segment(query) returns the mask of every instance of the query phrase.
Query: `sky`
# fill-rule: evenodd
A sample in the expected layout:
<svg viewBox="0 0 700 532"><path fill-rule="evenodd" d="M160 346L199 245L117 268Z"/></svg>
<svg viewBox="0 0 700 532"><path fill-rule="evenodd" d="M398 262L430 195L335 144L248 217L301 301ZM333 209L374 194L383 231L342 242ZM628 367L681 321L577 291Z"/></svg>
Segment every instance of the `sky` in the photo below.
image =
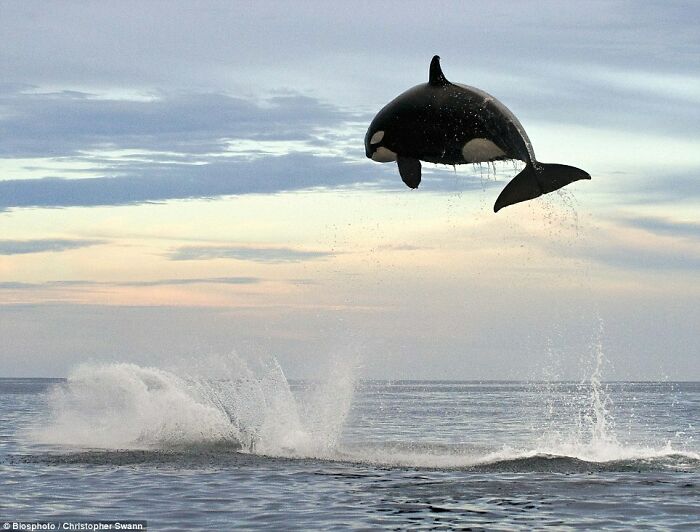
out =
<svg viewBox="0 0 700 532"><path fill-rule="evenodd" d="M81 362L128 362L160 366L235 352L276 358L290 378L314 378L339 359L355 359L363 377L389 379L581 379L600 345L607 360L604 377L611 380L700 380L700 58L699 5L693 1L625 2L351 2L184 2L34 2L25 0L0 4L0 376L65 376ZM509 107L524 125L540 161L575 165L593 175L556 193L493 213L493 201L519 167L510 162L453 167L425 164L422 186L411 191L402 184L395 165L366 160L362 139L374 114L403 90L427 80L429 61L438 53L447 79L485 89Z"/></svg>

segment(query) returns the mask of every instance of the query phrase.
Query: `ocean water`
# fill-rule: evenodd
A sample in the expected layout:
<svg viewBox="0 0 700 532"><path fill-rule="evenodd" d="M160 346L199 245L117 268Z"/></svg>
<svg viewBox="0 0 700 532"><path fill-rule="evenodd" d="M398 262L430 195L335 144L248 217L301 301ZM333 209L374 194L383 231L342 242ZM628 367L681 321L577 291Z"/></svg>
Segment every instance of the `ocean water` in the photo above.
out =
<svg viewBox="0 0 700 532"><path fill-rule="evenodd" d="M359 381L353 363L339 360L323 382L288 381L274 358L255 365L233 356L219 362L214 371L160 369L127 364L88 365L77 368L68 379L0 379L0 520L146 519L150 530L466 529L527 530L548 527L559 529L700 529L700 383L603 383L598 366L581 382L509 382Z"/></svg>

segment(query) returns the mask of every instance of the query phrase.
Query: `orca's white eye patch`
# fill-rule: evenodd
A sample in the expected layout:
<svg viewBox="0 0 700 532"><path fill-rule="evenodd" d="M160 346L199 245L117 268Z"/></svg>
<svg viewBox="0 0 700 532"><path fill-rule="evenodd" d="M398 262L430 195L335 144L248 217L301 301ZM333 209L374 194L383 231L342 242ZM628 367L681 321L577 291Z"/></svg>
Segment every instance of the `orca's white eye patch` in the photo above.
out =
<svg viewBox="0 0 700 532"><path fill-rule="evenodd" d="M373 145L378 143L383 139L384 135L384 131L376 131L372 136L370 140L370 145Z"/></svg>

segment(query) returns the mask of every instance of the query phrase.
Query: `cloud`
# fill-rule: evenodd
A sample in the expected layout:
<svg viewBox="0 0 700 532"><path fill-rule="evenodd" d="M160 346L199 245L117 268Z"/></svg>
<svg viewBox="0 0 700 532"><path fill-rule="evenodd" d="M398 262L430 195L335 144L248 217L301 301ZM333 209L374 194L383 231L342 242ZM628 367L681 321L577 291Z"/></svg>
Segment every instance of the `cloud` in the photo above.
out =
<svg viewBox="0 0 700 532"><path fill-rule="evenodd" d="M700 241L700 223L696 222L684 222L674 221L667 218L653 217L639 217L637 218L627 218L623 220L626 225L640 229L659 235L665 235L690 239Z"/></svg>
<svg viewBox="0 0 700 532"><path fill-rule="evenodd" d="M160 164L133 165L125 170L129 175L121 177L108 177L77 179L60 179L54 178L0 181L0 210L18 207L54 207L120 205L165 201L175 199L212 198L219 196L258 193L271 193L317 187L330 187L377 181L382 169L372 169L367 165L355 165L329 158L316 157L306 154L292 154L283 156L266 158L253 162L240 160L210 163L205 165L184 167L176 165Z"/></svg>
<svg viewBox="0 0 700 532"><path fill-rule="evenodd" d="M215 284L244 285L257 284L263 281L259 278L255 277L215 277L213 278L194 278L172 279L166 279L147 281L137 281L117 283L112 283L118 286L146 287L153 286L172 286L202 284Z"/></svg>
<svg viewBox="0 0 700 532"><path fill-rule="evenodd" d="M377 246L377 249L383 251L421 251L432 248L428 247L423 247L410 244L398 244L396 245L390 244L388 245L383 245Z"/></svg>
<svg viewBox="0 0 700 532"><path fill-rule="evenodd" d="M184 246L172 252L169 257L173 260L200 260L223 259L232 259L265 263L287 263L323 259L333 257L335 253L320 251L313 251L288 248L269 248L238 246Z"/></svg>
<svg viewBox="0 0 700 532"><path fill-rule="evenodd" d="M673 272L695 274L700 268L700 234L698 230L699 224L671 222L665 219L640 217L615 220L610 224L603 222L603 226L592 231L588 238L574 246L566 245L561 242L549 241L542 241L540 245L547 251L561 256L592 261L603 264L628 273L637 272ZM642 229L646 234L640 234L636 229ZM682 241L672 237L683 237Z"/></svg>
<svg viewBox="0 0 700 532"><path fill-rule="evenodd" d="M51 156L92 157L106 178L137 174L138 166L98 160L94 153L109 148L151 150L150 163L215 163L214 158L226 153L228 139L306 142L317 155L334 148L317 135L320 129L336 129L359 117L348 109L368 111L363 122L400 91L425 80L431 54L441 53L448 78L484 88L513 109L531 135L537 126L556 134L556 146L572 146L583 154L582 136L569 138L558 130L561 123L598 128L615 129L618 142L629 132L651 132L658 136L660 161L674 141L695 136L700 114L695 88L700 84L696 58L700 50L693 21L699 7L691 3L658 4L634 11L624 5L607 2L557 9L556 3L545 1L539 10L524 2L477 3L478 7L466 11L459 2L440 2L438 8L412 1L410 9L394 1L391 19L374 16L374 4L366 2L349 16L330 6L297 4L281 14L276 4L260 3L242 8L235 3L214 3L206 9L192 10L186 2L173 1L166 4L133 2L126 9L105 4L54 7L29 2L3 10L0 32L6 36L2 52L4 78L10 81L0 95L2 141L0 151L7 157ZM608 149L630 159L641 149L620 142ZM361 138L355 138L356 151L346 153L348 159L362 159ZM465 33L473 36L469 55L462 54ZM140 177L149 178L145 164ZM536 151L542 145L533 135Z"/></svg>
<svg viewBox="0 0 700 532"><path fill-rule="evenodd" d="M37 287L36 283L17 282L13 282L0 282L0 290L16 290L33 289Z"/></svg>
<svg viewBox="0 0 700 532"><path fill-rule="evenodd" d="M262 101L231 96L219 93L155 93L151 99L139 100L99 98L95 94L75 91L41 92L36 88L31 93L24 89L0 94L0 106L11 111L0 118L0 127L8 133L0 146L0 155L6 157L53 157L80 156L94 149L133 149L201 155L225 151L227 139L298 141L312 140L321 129L337 125L356 116L313 98L293 93L268 97Z"/></svg>
<svg viewBox="0 0 700 532"><path fill-rule="evenodd" d="M0 240L0 255L13 255L52 252L59 252L102 244L106 241L98 240L60 239L36 239L32 240Z"/></svg>
<svg viewBox="0 0 700 532"><path fill-rule="evenodd" d="M331 188L357 186L369 189L406 191L394 164L382 165L370 162L350 161L344 158L320 157L305 153L291 153L286 155L263 157L255 160L221 159L199 165L188 165L146 162L132 163L114 169L116 176L78 179L49 178L0 181L0 211L14 208L31 207L81 207L154 203L180 199L218 198L222 196L261 193L274 193L315 188ZM421 186L421 192L458 192L504 186L505 180L495 181L482 179L478 173L454 175L451 167L434 169L426 164L426 177ZM479 171L469 166L466 172Z"/></svg>
<svg viewBox="0 0 700 532"><path fill-rule="evenodd" d="M406 1L383 2L384 8L392 17L378 17L372 1L356 2L352 13L337 9L332 3L296 3L281 10L277 3L209 2L206 9L191 9L191 4L182 0L163 2L138 2L125 0L117 5L106 3L57 5L28 1L4 6L0 29L5 37L6 60L4 66L6 80L39 79L48 83L88 79L92 83L166 84L171 85L187 82L205 85L240 76L245 80L255 69L271 84L285 82L295 73L309 85L319 84L319 75L352 63L352 73L364 73L364 77L381 76L384 69L402 70L396 59L434 52L447 56L464 49L464 34L474 35L466 62L511 70L559 56L571 63L597 56L618 66L637 61L645 65L681 66L694 58L698 47L694 23L698 8L694 2L650 3L644 9L630 10L628 4L599 1L558 9L560 3L550 0L533 3L507 0L497 3L476 1L467 11L459 1L440 1L437 5ZM329 56L343 59L330 62Z"/></svg>
<svg viewBox="0 0 700 532"><path fill-rule="evenodd" d="M626 180L617 187L616 193L620 196L625 198L625 202L648 203L657 204L663 202L677 203L688 202L697 202L700 197L700 168L695 167L682 172L670 172L663 169L652 169L649 176L642 176L635 178L633 184Z"/></svg>
<svg viewBox="0 0 700 532"><path fill-rule="evenodd" d="M238 277L187 278L158 279L154 280L116 282L105 281L73 280L50 281L34 283L28 282L0 282L0 290L24 290L47 289L76 288L82 288L98 286L127 287L179 286L186 285L209 284L240 285L249 285L261 283L265 280L258 277L242 276Z"/></svg>
<svg viewBox="0 0 700 532"><path fill-rule="evenodd" d="M379 181L388 171L365 160L363 142L364 128L350 122L358 117L314 98L294 93L273 96L261 101L211 93L199 94L160 95L152 100L141 101L100 99L91 94L71 92L49 93L21 92L22 87L12 87L9 94L0 95L0 106L11 111L0 116L0 129L9 133L0 148L6 167L13 158L26 167L28 158L37 160L37 166L51 156L51 167L45 169L46 177L38 179L13 179L11 175L0 176L0 210L18 207L51 207L119 205L253 193L270 193L316 187L334 187Z"/></svg>
<svg viewBox="0 0 700 532"><path fill-rule="evenodd" d="M651 271L684 271L690 273L696 273L700 268L700 253L688 250L668 249L658 249L646 248L630 245L619 245L615 246L605 246L595 250L591 250L587 255L590 259L624 270Z"/></svg>

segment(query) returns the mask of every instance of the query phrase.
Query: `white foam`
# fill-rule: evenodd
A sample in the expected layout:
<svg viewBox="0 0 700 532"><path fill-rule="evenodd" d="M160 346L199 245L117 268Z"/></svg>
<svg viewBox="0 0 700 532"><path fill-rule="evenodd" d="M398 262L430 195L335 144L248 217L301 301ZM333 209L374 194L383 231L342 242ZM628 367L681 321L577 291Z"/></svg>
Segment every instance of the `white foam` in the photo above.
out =
<svg viewBox="0 0 700 532"><path fill-rule="evenodd" d="M33 432L34 439L41 443L100 448L138 448L156 445L170 445L194 443L209 440L238 442L240 433L223 411L210 402L180 377L160 369L127 364L104 365L81 365L71 374L66 384L55 388L48 396L51 418L48 425Z"/></svg>
<svg viewBox="0 0 700 532"><path fill-rule="evenodd" d="M279 456L330 457L335 448L352 400L356 367L351 356L334 365L329 372L329 381L309 390L307 401L300 401L293 395L282 369L274 358L265 359L253 368L238 356L211 357L204 363L200 360L191 368L174 372L131 364L81 365L73 371L65 384L56 387L47 396L50 412L46 425L29 434L36 443L76 447L115 449L160 448L184 445L226 444L250 452Z"/></svg>

